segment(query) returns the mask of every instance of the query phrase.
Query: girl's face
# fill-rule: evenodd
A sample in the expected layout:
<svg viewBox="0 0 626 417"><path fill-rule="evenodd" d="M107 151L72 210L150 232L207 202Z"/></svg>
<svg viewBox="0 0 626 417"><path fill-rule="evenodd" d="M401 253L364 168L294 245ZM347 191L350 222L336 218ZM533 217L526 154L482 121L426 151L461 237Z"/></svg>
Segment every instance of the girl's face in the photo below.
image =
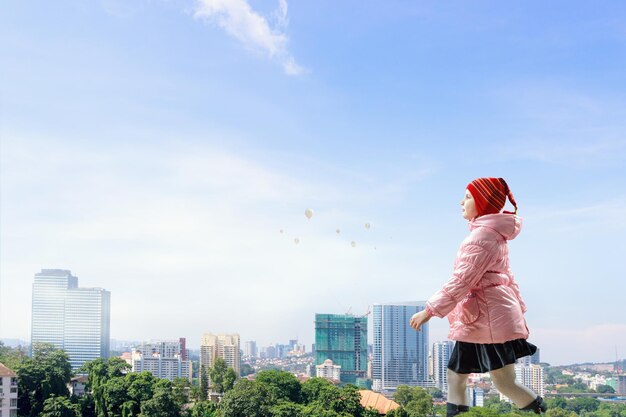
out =
<svg viewBox="0 0 626 417"><path fill-rule="evenodd" d="M475 201L472 196L469 190L466 190L465 197L461 201L462 211L462 215L464 219L468 220L472 220L477 217L478 213L476 207Z"/></svg>

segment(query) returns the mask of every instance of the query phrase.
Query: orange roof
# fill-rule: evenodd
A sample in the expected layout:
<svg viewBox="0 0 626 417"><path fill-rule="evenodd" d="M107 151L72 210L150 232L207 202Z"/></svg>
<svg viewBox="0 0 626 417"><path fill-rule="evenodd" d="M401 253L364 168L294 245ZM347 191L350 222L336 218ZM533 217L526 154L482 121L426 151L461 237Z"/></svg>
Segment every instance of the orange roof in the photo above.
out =
<svg viewBox="0 0 626 417"><path fill-rule="evenodd" d="M0 364L0 377L17 377L17 374L7 367L1 363Z"/></svg>
<svg viewBox="0 0 626 417"><path fill-rule="evenodd" d="M374 408L378 410L380 414L387 414L391 410L398 408L400 405L393 401L388 399L382 395L373 391L369 390L358 390L361 395L361 405L365 408Z"/></svg>

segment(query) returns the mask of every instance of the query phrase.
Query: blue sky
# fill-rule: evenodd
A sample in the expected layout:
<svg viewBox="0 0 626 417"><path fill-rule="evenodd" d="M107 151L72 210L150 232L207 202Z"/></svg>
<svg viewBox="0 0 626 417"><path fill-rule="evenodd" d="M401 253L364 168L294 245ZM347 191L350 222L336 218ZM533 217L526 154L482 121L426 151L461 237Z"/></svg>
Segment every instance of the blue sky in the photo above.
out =
<svg viewBox="0 0 626 417"><path fill-rule="evenodd" d="M71 268L82 286L100 286L112 291L112 337L119 339L187 338L196 346L203 331L233 332L264 345L297 337L312 344L314 312L364 312L373 302L427 299L449 276L455 251L467 231L458 205L467 183L478 175L506 177L516 197L526 228L511 245L512 265L527 303L531 340L542 348L543 360L554 364L611 360L626 356L626 322L623 308L626 193L626 3L620 2L512 2L360 1L71 0L46 3L7 1L0 13L0 228L0 336L30 338L30 291L33 275L42 268ZM446 338L446 321L430 321L432 341ZM308 222L302 212L310 206L316 215Z"/></svg>

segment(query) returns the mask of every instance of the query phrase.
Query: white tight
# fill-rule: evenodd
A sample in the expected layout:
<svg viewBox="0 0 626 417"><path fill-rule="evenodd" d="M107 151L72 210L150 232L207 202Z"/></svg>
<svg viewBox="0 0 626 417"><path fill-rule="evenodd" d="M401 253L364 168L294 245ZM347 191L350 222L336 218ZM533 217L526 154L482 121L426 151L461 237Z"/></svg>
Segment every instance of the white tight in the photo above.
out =
<svg viewBox="0 0 626 417"><path fill-rule="evenodd" d="M510 364L498 369L490 372L491 378L497 390L513 401L517 406L521 408L530 404L537 396L534 392L517 381L514 364ZM469 400L467 396L467 391L466 384L469 374L459 374L447 368L448 396L448 402L459 405L469 405Z"/></svg>

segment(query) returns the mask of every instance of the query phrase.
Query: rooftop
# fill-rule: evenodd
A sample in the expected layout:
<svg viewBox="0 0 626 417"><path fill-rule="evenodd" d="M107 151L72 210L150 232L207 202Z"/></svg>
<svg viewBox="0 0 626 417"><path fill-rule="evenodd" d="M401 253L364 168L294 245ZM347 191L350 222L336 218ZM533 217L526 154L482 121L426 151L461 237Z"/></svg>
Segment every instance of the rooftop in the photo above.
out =
<svg viewBox="0 0 626 417"><path fill-rule="evenodd" d="M399 404L394 401L388 399L381 394L375 392L370 390L358 390L361 395L361 404L364 408L368 408L372 407L378 410L380 414L387 414L391 410L398 408Z"/></svg>
<svg viewBox="0 0 626 417"><path fill-rule="evenodd" d="M4 364L0 363L0 377L17 377L17 374L7 367Z"/></svg>

